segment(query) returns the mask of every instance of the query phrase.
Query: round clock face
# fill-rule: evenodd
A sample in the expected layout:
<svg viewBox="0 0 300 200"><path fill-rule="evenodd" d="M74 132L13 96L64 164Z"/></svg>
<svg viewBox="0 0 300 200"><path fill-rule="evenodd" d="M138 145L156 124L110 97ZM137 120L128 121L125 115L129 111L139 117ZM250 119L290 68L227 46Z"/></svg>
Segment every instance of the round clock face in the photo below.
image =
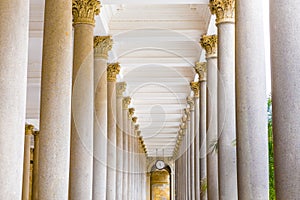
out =
<svg viewBox="0 0 300 200"><path fill-rule="evenodd" d="M156 163L156 168L159 169L163 169L165 166L165 164L162 160L158 160Z"/></svg>

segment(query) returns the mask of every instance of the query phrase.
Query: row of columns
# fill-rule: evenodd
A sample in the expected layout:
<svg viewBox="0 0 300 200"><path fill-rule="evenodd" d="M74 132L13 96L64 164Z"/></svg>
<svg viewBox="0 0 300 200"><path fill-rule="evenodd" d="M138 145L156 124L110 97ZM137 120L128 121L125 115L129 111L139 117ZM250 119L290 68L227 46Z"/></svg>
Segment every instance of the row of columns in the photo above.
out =
<svg viewBox="0 0 300 200"><path fill-rule="evenodd" d="M116 87L116 76L119 72L121 66L117 63L107 64L108 52L112 47L112 39L108 36L93 36L95 22L93 17L100 13L100 2L95 0L89 1L79 1L73 0L72 2L58 1L54 4L47 0L45 4L45 16L42 71L41 102L40 133L35 142L35 151L39 158L34 159L33 199L138 199L140 194L137 189L145 181L145 145L142 152L138 147L142 140L132 129L124 130L121 126L123 121L122 100L119 95L125 90ZM25 142L25 150L13 151L19 154L17 159L24 159L24 168L19 168L14 164L14 174L23 175L23 199L28 199L29 190L28 161L30 148L29 131L26 131ZM1 194L3 198L18 199L19 191L15 188L9 192L7 183L5 187L1 187ZM20 109L13 117L19 120L14 126L25 120L25 99L22 113ZM122 188L123 174L127 174L131 180L132 186L125 181L126 188ZM74 41L74 52L72 53L72 14L73 12ZM15 156L7 154L6 162L11 160L16 163ZM129 127L135 128L129 116L127 123ZM127 147L123 147L123 137L128 139ZM11 2L23 9L24 3ZM29 22L24 23L22 18L20 26L26 28ZM19 135L22 140L14 140L23 145L24 136ZM127 158L128 166L123 165L123 156ZM22 177L14 179L22 186ZM22 48L21 53L26 56L27 48ZM17 78L23 86L22 78ZM18 93L19 102L23 99ZM7 7L1 4L1 10ZM26 82L26 73L22 74ZM27 68L21 67L19 68L26 71ZM9 183L3 177L2 181ZM24 30L16 32L29 32ZM24 169L24 174L19 170ZM26 13L20 13L25 17ZM20 88L22 92L27 90ZM121 196L129 194L125 198ZM23 67L28 65L22 63ZM12 99L10 103L14 103Z"/></svg>
<svg viewBox="0 0 300 200"><path fill-rule="evenodd" d="M215 7L213 12L217 14L218 23L219 65L219 78L216 67L216 58L211 57L207 48L207 86L208 92L207 117L207 141L214 141L214 136L222 137L218 143L218 154L214 156L210 150L211 143L207 142L207 193L209 199L219 198L224 199L236 198L245 199L268 199L268 161L267 152L265 84L265 66L263 40L262 2L258 0L246 2L242 0L212 0ZM98 147L95 140L93 103L94 99L93 65L95 61L93 57L93 34L94 14L98 14L99 6L98 1L73 1L57 0L54 5L51 1L45 0L45 7L41 107L38 191L39 199L91 199L96 191L92 186L96 184L95 174L94 153ZM270 3L271 25L272 91L273 107L275 162L276 192L278 199L297 199L299 195L299 160L300 151L297 145L300 140L299 135L300 127L295 120L299 118L298 106L300 90L298 80L299 76L297 62L298 55L297 46L298 21L300 8L296 1L283 2L278 0ZM10 1L0 3L0 16L4 19L0 23L0 88L1 92L0 103L0 127L10 127L10 134L0 133L0 144L2 152L0 156L0 199L20 199L22 194L22 186L24 151L24 131L28 43L29 1ZM236 161L227 162L219 155L233 156L234 148L225 148L232 136L230 131L236 131ZM222 22L221 17L235 19L235 58L231 55L224 55L233 45L233 21ZM223 97L230 105L220 112L231 115L225 123L217 109L227 103L221 101ZM236 162L237 177L226 183L226 173L231 173ZM74 29L74 55L72 71L72 3L73 3ZM177 159L178 171L182 170L187 163ZM229 99L222 91L222 87L229 91ZM231 127L234 117L236 118L236 127ZM232 193L228 195L229 188L235 188ZM233 71L234 66L235 76L226 73ZM178 174L183 179L187 178L182 174ZM233 98L236 103L234 113ZM224 59L231 58L230 62ZM290 12L294 14L287 17ZM200 145L202 136L200 132Z"/></svg>
<svg viewBox="0 0 300 200"><path fill-rule="evenodd" d="M210 7L212 14L216 14L216 24L218 28L218 35L203 36L200 41L201 45L205 50L207 63L197 63L195 69L199 76L200 100L200 120L196 118L195 124L200 124L200 133L195 132L196 143L196 150L194 160L189 162L186 158L190 153L190 148L186 142L193 135L193 131L185 126L190 124L184 120L178 137L179 145L179 150L174 152L177 157L176 164L176 173L177 182L176 189L177 199L195 199L193 195L193 187L199 188L201 192L199 199L220 200L245 199L269 199L268 154L266 79L265 60L263 9L263 3L259 0L246 2L241 0L224 1L220 0L210 0ZM300 180L297 175L300 169L297 156L299 152L296 143L300 141L298 135L299 130L296 121L298 114L296 105L300 98L295 94L299 89L297 82L298 75L296 67L295 52L289 53L297 43L295 39L294 33L286 35L286 31L293 30L300 32L293 24L297 18L281 17L287 15L288 7L294 6L294 16L298 16L300 8L296 3L276 1L270 3L271 27L272 85L274 150L275 154L275 176L276 194L278 199L295 199L299 197ZM193 167L197 168L195 174L196 182L194 182ZM200 154L200 170L197 166L198 158ZM284 164L293 162L292 166ZM207 71L207 87L205 76ZM188 179L183 176L190 175ZM197 180L201 182L200 188ZM202 146L197 146L198 141ZM195 97L198 95L194 92Z"/></svg>

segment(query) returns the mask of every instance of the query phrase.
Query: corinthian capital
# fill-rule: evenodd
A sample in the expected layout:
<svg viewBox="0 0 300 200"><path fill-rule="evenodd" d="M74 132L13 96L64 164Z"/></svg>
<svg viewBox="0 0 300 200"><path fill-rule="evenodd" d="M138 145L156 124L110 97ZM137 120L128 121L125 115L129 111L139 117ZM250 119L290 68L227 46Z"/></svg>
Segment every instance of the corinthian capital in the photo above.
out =
<svg viewBox="0 0 300 200"><path fill-rule="evenodd" d="M131 102L131 98L129 97L124 97L123 100L123 108L124 110L128 109L128 107Z"/></svg>
<svg viewBox="0 0 300 200"><path fill-rule="evenodd" d="M34 126L30 124L26 124L25 127L25 135L33 135L34 131Z"/></svg>
<svg viewBox="0 0 300 200"><path fill-rule="evenodd" d="M72 0L72 7L73 21L73 25L80 24L89 24L94 26L95 25L95 21L94 17L100 13L100 2L97 0Z"/></svg>
<svg viewBox="0 0 300 200"><path fill-rule="evenodd" d="M235 0L210 0L210 4L209 4L211 12L211 13L216 15L216 24L225 23L229 22L230 23L234 23L235 19Z"/></svg>
<svg viewBox="0 0 300 200"><path fill-rule="evenodd" d="M118 82L117 85L117 97L122 97L123 96L123 92L126 90L126 86L127 86L126 82Z"/></svg>
<svg viewBox="0 0 300 200"><path fill-rule="evenodd" d="M203 48L205 49L206 53L206 58L217 57L217 35L203 35L201 39L200 38L200 43Z"/></svg>
<svg viewBox="0 0 300 200"><path fill-rule="evenodd" d="M137 121L137 117L132 117L132 120L135 124Z"/></svg>
<svg viewBox="0 0 300 200"><path fill-rule="evenodd" d="M94 39L94 53L96 57L105 58L103 59L108 59L108 52L112 49L113 41L111 37L112 36L95 36Z"/></svg>
<svg viewBox="0 0 300 200"><path fill-rule="evenodd" d="M194 96L195 97L199 97L199 90L200 86L199 88L199 82L191 82L190 85L192 92L193 90Z"/></svg>
<svg viewBox="0 0 300 200"><path fill-rule="evenodd" d="M186 108L185 107L184 112L186 116L186 120L189 121L190 119L190 108Z"/></svg>
<svg viewBox="0 0 300 200"><path fill-rule="evenodd" d="M194 111L194 103L195 105L194 99L190 96L189 96L186 98L187 102L188 106L189 104L190 111Z"/></svg>
<svg viewBox="0 0 300 200"><path fill-rule="evenodd" d="M196 63L194 68L199 77L199 80L200 82L208 80L207 79L207 63L205 62L198 62Z"/></svg>
<svg viewBox="0 0 300 200"><path fill-rule="evenodd" d="M131 119L134 114L135 110L134 108L133 108L129 108L129 116Z"/></svg>
<svg viewBox="0 0 300 200"><path fill-rule="evenodd" d="M109 65L108 63L107 72L107 81L110 82L115 82L120 71L120 67L119 63L110 63Z"/></svg>

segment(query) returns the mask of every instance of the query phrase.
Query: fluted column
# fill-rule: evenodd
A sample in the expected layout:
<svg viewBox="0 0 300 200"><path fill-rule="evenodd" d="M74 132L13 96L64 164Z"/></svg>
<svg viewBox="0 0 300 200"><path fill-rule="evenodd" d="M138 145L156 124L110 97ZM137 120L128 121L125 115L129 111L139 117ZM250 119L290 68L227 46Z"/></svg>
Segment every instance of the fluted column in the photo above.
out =
<svg viewBox="0 0 300 200"><path fill-rule="evenodd" d="M18 0L12 0L10 1L0 1L0 15L1 19L0 26L0 102L0 126L2 129L0 135L0 145L1 149L0 160L0 199L21 199L22 193L22 180L23 168L24 146L24 129L25 119L26 99L28 52L29 0L20 1ZM6 127L9 127L9 133L7 133Z"/></svg>
<svg viewBox="0 0 300 200"><path fill-rule="evenodd" d="M218 162L219 166L218 170L219 176L219 196L220 200L233 200L237 199L237 177L236 154L236 145L233 145L236 139L236 120L235 97L235 26L234 22L235 10L235 0L210 0L210 9L212 14L216 14L216 24L218 28L218 73L219 71L218 78Z"/></svg>
<svg viewBox="0 0 300 200"><path fill-rule="evenodd" d="M39 131L34 131L33 136L34 134L34 146L33 157L33 161L32 184L32 199L34 200L38 200L38 195L39 173L39 164L38 166L39 160Z"/></svg>
<svg viewBox="0 0 300 200"><path fill-rule="evenodd" d="M200 134L199 127L200 123L199 112L200 112L199 105L199 82L191 82L190 85L194 95L193 99L194 103L194 140L193 138L194 144L193 142L194 148L194 158L193 156L194 162L194 199L200 199Z"/></svg>
<svg viewBox="0 0 300 200"><path fill-rule="evenodd" d="M299 39L300 27L299 29L300 11L300 2L289 0L284 1L274 0L270 2L270 11L271 55L272 95L273 128L274 144L275 177L276 195L276 199L280 200L291 199L299 199L300 193L300 134L300 125L299 121L300 115L300 74L299 61L300 51L299 47L300 43ZM258 28L262 27L261 16L253 13L252 22L258 25ZM253 9L262 10L261 2L257 1L253 4ZM263 74L255 75L255 80L260 80L264 85L263 78ZM257 29L255 33L259 34L255 42L262 42L259 37L263 34L257 32L262 30ZM264 142L260 142L258 148L265 150L265 137ZM262 72L257 69L263 62L261 58L261 63L256 67L257 73ZM262 114L265 114L265 109L260 106ZM242 4L238 9L245 9L241 6L248 4ZM261 43L258 43L259 47L263 47ZM265 130L265 127L261 125L261 129ZM264 92L261 86L260 92ZM249 15L254 11L250 10ZM261 134L266 133L261 131Z"/></svg>
<svg viewBox="0 0 300 200"><path fill-rule="evenodd" d="M34 126L32 125L26 124L25 127L25 135L24 148L24 152L23 171L23 181L22 196L22 200L29 200L30 186L30 148L31 138L34 132Z"/></svg>
<svg viewBox="0 0 300 200"><path fill-rule="evenodd" d="M58 199L68 200L69 176L70 148L70 129L71 107L71 91L72 69L72 20L71 1L58 0L54 5L52 1L46 0L45 3L44 28L43 50L42 63L41 98L40 130L39 137L39 150L35 148L35 155L39 152L39 158L34 170L35 178L38 169L38 190L33 195L34 199ZM33 182L36 184L37 179Z"/></svg>
<svg viewBox="0 0 300 200"><path fill-rule="evenodd" d="M128 146L129 142L128 133L128 115L129 115L128 111L128 107L131 101L131 98L129 97L124 97L123 100L122 104L124 105L122 106L123 112L122 110L123 118L122 116L123 124L123 179L122 198L123 200L127 200L128 194L128 186L129 188L128 179L128 165L129 161L128 150L129 150Z"/></svg>
<svg viewBox="0 0 300 200"><path fill-rule="evenodd" d="M217 124L218 116L217 117L218 109L218 104L217 94L218 84L217 77L218 79L217 56L217 35L209 35L211 36L204 35L201 39L200 43L202 47L206 50L207 70L207 87L208 91L207 118L207 135L206 133L207 150L206 155L207 153L207 196L209 200L219 200L218 185L218 154L217 150L218 132L217 133L218 123Z"/></svg>
<svg viewBox="0 0 300 200"><path fill-rule="evenodd" d="M117 140L116 147L117 145L117 155L116 153L117 159L117 165L116 184L116 200L123 200L122 196L123 180L123 159L124 161L123 154L123 139L124 141L123 132L124 128L123 127L123 115L122 111L123 97L123 93L126 89L126 85L127 86L125 82L121 82L117 83L117 100L116 104L117 108L116 112Z"/></svg>
<svg viewBox="0 0 300 200"><path fill-rule="evenodd" d="M100 13L100 2L96 0L73 0L72 5L74 36L73 70L72 107L71 134L71 148L70 177L69 198L73 200L80 199L92 199L93 159L93 139L94 101L94 57L93 53L94 39L93 34L95 22L94 17Z"/></svg>
<svg viewBox="0 0 300 200"><path fill-rule="evenodd" d="M115 77L119 74L120 70L120 66L119 63L112 63L108 65L107 70L107 102L107 115L108 119L107 128L107 190L106 188L107 195L107 199L116 199L116 145L117 143L116 128L116 81L117 77Z"/></svg>
<svg viewBox="0 0 300 200"><path fill-rule="evenodd" d="M95 93L94 102L94 124L93 155L93 200L106 200L106 180L107 145L107 81L107 65L108 53L112 48L112 44L113 42L110 36L95 36L94 39L94 95Z"/></svg>
<svg viewBox="0 0 300 200"><path fill-rule="evenodd" d="M195 103L195 110L198 109L200 113L200 129L199 127L200 136L198 141L200 142L199 147L200 155L200 175L199 173L200 186L197 188L200 188L200 192L201 200L207 200L207 191L203 191L205 188L207 184L207 161L206 148L207 150L206 141L206 123L207 115L206 117L207 106L206 102L207 96L206 97L207 87L207 83L206 85L207 77L207 63L205 62L200 62L202 63L197 62L195 66L195 70L199 77L198 91L199 89L200 91L199 95L200 107L199 105L197 109ZM195 87L194 91L194 95L196 93L197 89L197 87ZM196 199L200 199L200 196L199 198Z"/></svg>

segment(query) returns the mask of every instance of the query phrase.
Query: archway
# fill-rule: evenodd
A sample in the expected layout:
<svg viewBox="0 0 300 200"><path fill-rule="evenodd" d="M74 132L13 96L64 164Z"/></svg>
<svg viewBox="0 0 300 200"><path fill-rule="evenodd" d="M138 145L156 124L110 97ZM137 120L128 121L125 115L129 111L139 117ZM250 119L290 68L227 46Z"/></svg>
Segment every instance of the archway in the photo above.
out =
<svg viewBox="0 0 300 200"><path fill-rule="evenodd" d="M172 191L171 178L171 168L168 166L164 167L166 168L160 170L156 169L156 168L151 171L150 180L150 192L151 200L170 200L171 198Z"/></svg>

